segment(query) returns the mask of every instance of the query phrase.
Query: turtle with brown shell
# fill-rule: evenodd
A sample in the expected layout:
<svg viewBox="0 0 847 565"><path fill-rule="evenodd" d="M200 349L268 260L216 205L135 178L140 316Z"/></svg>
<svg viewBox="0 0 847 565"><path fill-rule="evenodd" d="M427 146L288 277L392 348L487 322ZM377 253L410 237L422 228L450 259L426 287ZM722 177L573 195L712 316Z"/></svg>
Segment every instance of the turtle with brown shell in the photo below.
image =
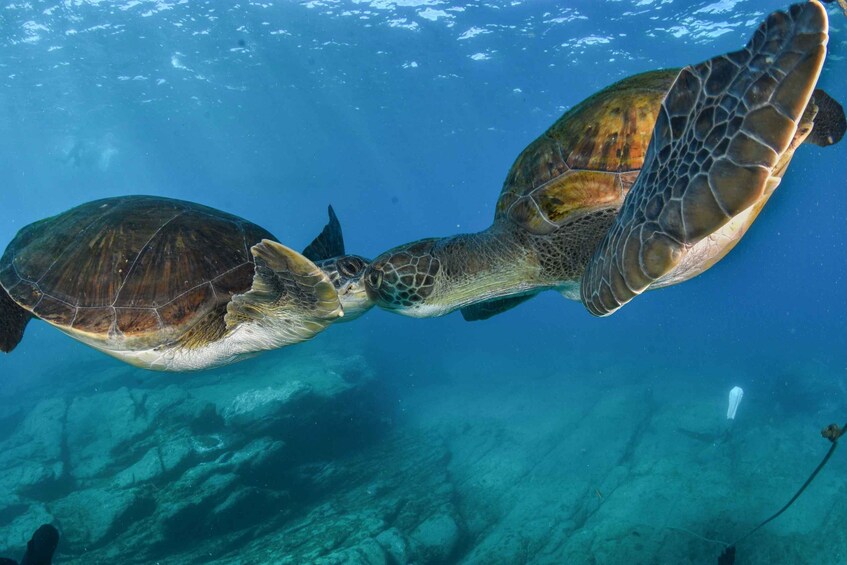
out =
<svg viewBox="0 0 847 565"><path fill-rule="evenodd" d="M571 109L518 156L507 176L497 204L493 226L480 233L425 239L392 249L373 260L364 277L369 295L383 308L414 317L438 316L460 309L467 320L484 319L515 306L544 290L552 289L583 303L593 315L608 315L644 291L683 282L708 269L728 253L743 236L778 185L796 149L805 142L823 146L838 142L845 132L844 109L824 92L815 88L825 58L828 35L827 11L815 0L770 15L744 48L683 69L648 72L618 82Z"/></svg>
<svg viewBox="0 0 847 565"><path fill-rule="evenodd" d="M368 261L345 253L340 225L331 207L329 224L302 254L281 245L269 231L242 218L195 203L152 196L126 196L93 201L22 228L0 258L0 350L8 352L16 347L30 318L38 317L79 341L136 366L157 370L180 371L221 366L264 351L307 340L335 321L353 319L372 306L360 281Z"/></svg>

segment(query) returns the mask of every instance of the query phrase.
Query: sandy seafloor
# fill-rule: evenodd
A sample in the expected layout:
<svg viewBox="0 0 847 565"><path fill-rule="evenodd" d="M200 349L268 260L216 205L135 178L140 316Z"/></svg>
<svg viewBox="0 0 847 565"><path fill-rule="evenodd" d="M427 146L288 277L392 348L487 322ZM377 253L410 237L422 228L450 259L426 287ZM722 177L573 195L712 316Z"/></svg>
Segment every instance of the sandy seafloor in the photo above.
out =
<svg viewBox="0 0 847 565"><path fill-rule="evenodd" d="M833 148L801 147L779 189L742 243L713 269L688 283L639 297L609 319L593 319L579 306L550 292L487 322L468 324L457 315L418 321L375 310L353 323L332 327L313 341L218 370L178 375L145 372L118 363L34 321L16 352L0 358L0 556L18 557L38 524L53 521L63 533L55 563L272 563L661 564L716 563L723 542L732 542L789 500L830 447L818 434L824 425L847 422L847 375L845 142ZM740 47L763 14L787 2L742 0L653 2L461 2L452 8L435 0L237 4L229 8L161 1L124 3L72 2L52 10L37 2L5 6L0 106L0 235L4 246L23 225L96 197L141 193L191 199L243 216L268 228L293 248L302 249L324 224L326 203L332 202L344 225L348 250L371 257L403 241L487 228L503 177L515 156L567 108L616 79L648 69L685 64ZM847 448L842 447L794 507L738 546L738 564L847 564ZM830 56L819 86L847 101L847 22L833 5ZM731 430L725 418L728 391L737 384L746 392Z"/></svg>

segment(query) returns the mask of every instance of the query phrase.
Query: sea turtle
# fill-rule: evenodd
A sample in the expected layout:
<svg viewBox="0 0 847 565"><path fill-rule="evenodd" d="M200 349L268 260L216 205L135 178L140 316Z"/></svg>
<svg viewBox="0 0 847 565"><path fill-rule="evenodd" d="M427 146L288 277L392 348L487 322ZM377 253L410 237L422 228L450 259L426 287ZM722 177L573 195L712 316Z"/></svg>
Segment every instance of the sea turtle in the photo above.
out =
<svg viewBox="0 0 847 565"><path fill-rule="evenodd" d="M593 315L609 315L642 291L678 283L703 272L724 256L741 238L779 182L796 148L805 141L824 146L839 141L846 126L842 107L822 91L814 90L825 57L828 29L826 10L815 0L769 15L745 48L684 69L647 72L618 82L571 109L519 155L508 174L497 205L494 225L480 233L420 240L391 250L375 258L364 275L368 293L383 308L414 317L440 316L459 308L467 320L483 319L512 307L546 289L556 289L570 299L581 300Z"/></svg>
<svg viewBox="0 0 847 565"><path fill-rule="evenodd" d="M84 343L134 365L150 369L177 371L207 368L230 363L250 355L309 339L336 320L355 318L371 306L360 280L368 261L355 255L345 255L340 225L330 206L330 222L302 255L280 244L270 232L242 218L192 202L152 196L126 196L93 201L21 228L0 259L0 349L8 353L17 345L30 318L36 316Z"/></svg>

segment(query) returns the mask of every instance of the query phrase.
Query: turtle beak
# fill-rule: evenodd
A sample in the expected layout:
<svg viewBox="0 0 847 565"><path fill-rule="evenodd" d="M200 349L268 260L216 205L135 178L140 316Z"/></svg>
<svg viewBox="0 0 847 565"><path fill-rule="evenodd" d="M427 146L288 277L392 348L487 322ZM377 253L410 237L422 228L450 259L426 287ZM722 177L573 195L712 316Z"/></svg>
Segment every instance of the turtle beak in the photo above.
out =
<svg viewBox="0 0 847 565"><path fill-rule="evenodd" d="M344 317L341 321L349 321L359 317L370 309L374 304L374 302L362 281L362 277L358 277L346 283L339 288L338 294L344 313Z"/></svg>

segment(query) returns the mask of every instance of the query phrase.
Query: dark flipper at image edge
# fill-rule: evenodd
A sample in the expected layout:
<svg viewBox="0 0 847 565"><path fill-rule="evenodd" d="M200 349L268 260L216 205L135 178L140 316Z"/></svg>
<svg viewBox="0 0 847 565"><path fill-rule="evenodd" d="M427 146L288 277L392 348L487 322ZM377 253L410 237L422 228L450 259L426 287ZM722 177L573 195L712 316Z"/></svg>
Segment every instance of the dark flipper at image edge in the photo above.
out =
<svg viewBox="0 0 847 565"><path fill-rule="evenodd" d="M7 291L0 286L0 351L7 353L11 352L18 344L22 338L27 324L32 316L29 312L22 308L12 300Z"/></svg>

